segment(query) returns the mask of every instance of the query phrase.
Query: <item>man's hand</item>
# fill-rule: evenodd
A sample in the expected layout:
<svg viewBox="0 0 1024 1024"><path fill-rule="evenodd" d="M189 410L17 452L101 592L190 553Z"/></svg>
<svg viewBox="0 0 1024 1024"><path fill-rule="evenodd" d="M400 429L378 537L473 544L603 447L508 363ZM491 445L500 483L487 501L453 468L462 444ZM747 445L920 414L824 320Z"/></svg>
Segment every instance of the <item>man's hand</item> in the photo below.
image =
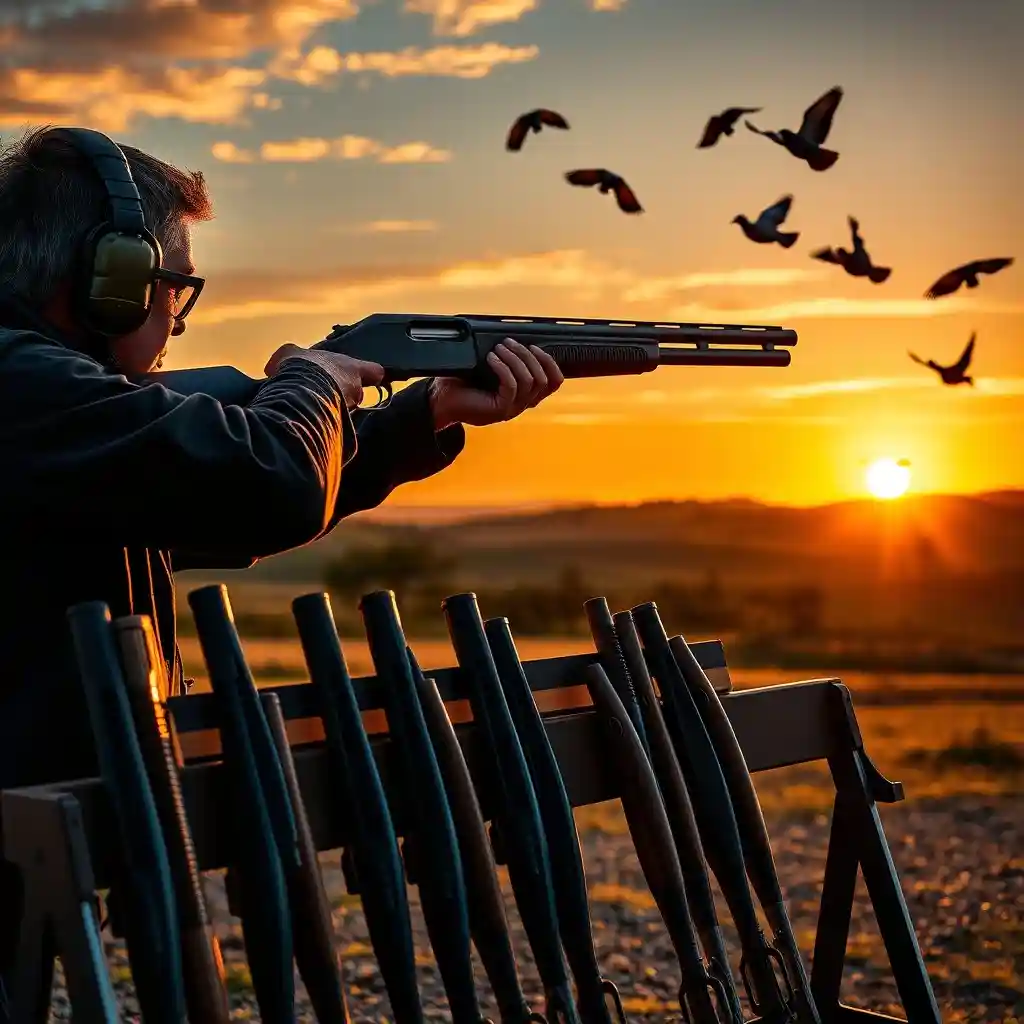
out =
<svg viewBox="0 0 1024 1024"><path fill-rule="evenodd" d="M436 431L458 423L481 426L513 419L529 408L535 407L562 385L564 378L554 359L536 346L527 347L508 337L490 352L486 361L498 378L499 386L496 392L478 389L457 378L444 377L434 378L431 384L430 399Z"/></svg>
<svg viewBox="0 0 1024 1024"><path fill-rule="evenodd" d="M349 411L354 409L362 403L365 386L378 384L383 380L384 372L383 367L376 363L361 360L323 349L308 349L292 344L284 344L272 355L265 368L268 378L276 375L285 359L300 358L320 366L340 385Z"/></svg>

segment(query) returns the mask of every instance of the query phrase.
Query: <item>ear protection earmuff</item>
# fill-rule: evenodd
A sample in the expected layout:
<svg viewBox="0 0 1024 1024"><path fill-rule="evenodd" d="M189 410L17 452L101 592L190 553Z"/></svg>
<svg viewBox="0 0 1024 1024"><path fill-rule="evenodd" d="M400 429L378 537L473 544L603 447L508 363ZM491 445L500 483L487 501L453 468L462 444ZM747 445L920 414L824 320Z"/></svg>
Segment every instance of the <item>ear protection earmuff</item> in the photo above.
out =
<svg viewBox="0 0 1024 1024"><path fill-rule="evenodd" d="M107 191L109 218L89 231L84 240L73 300L78 318L86 329L108 337L124 336L139 328L147 321L152 305L156 271L162 263L162 251L159 242L147 228L140 196L125 155L117 144L100 132L82 128L55 128L49 133L59 136L89 161Z"/></svg>

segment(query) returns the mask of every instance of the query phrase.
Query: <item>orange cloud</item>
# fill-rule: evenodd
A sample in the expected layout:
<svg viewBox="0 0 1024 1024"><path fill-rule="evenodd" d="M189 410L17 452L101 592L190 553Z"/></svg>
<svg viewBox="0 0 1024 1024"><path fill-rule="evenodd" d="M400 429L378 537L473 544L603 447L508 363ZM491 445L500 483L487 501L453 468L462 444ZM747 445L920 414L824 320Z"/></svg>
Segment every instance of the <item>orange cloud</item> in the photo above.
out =
<svg viewBox="0 0 1024 1024"><path fill-rule="evenodd" d="M432 232L438 230L438 224L431 220L376 220L362 226L356 230L368 233L396 233L419 232Z"/></svg>
<svg viewBox="0 0 1024 1024"><path fill-rule="evenodd" d="M625 6L626 0L589 0L590 9L597 12L606 11L619 11Z"/></svg>
<svg viewBox="0 0 1024 1024"><path fill-rule="evenodd" d="M433 18L433 34L461 37L475 34L478 30L498 24L518 21L524 14L537 9L537 0L405 0L405 12L424 14Z"/></svg>
<svg viewBox="0 0 1024 1024"><path fill-rule="evenodd" d="M270 70L277 77L296 81L307 86L318 85L343 73L374 73L389 77L414 76L438 76L477 79L487 76L498 66L532 61L539 55L539 49L536 45L513 47L493 42L465 46L447 45L427 49L411 46L398 51L351 52L343 53L327 46L316 46L303 55L291 53L281 55L271 63Z"/></svg>
<svg viewBox="0 0 1024 1024"><path fill-rule="evenodd" d="M368 137L352 135L344 135L338 138L304 137L281 141L265 141L257 152L243 149L229 141L215 142L210 151L216 159L231 163L252 163L258 160L274 163L308 163L326 159L357 160L372 158L381 163L437 163L448 162L452 155L449 151L437 148L426 142L416 141L390 146Z"/></svg>

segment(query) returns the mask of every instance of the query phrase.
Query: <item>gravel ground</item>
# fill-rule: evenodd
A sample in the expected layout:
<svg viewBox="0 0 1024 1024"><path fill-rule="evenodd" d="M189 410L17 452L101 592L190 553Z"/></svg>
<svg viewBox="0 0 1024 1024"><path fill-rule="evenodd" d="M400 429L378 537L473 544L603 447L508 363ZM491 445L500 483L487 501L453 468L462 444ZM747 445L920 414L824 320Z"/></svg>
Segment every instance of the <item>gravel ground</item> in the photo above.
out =
<svg viewBox="0 0 1024 1024"><path fill-rule="evenodd" d="M969 797L881 808L882 816L945 1021L1019 1022L1024 1016L1024 800ZM618 985L630 1021L677 1017L678 970L663 924L646 888L629 836L622 831L620 816L612 810L581 834L590 889L596 946L605 975ZM791 816L768 819L779 869L799 943L809 960L828 837L827 817ZM336 858L324 859L326 885L337 909L336 921L353 1021L388 1021L388 1003L372 954L358 899L346 895ZM861 883L852 924L843 1000L851 1004L903 1016L876 925ZM228 917L219 878L210 883L211 907L220 932L232 987L235 1019L257 1018L237 921ZM413 911L423 1000L429 1019L446 1019L447 1008L413 890ZM525 991L539 1010L539 982L513 903L509 913ZM108 949L125 1020L137 1017L123 946L111 940ZM494 1014L484 974L475 964L485 1011ZM58 988L52 1020L68 1016L66 1000ZM300 1020L313 1020L300 985ZM726 938L735 946L727 923Z"/></svg>

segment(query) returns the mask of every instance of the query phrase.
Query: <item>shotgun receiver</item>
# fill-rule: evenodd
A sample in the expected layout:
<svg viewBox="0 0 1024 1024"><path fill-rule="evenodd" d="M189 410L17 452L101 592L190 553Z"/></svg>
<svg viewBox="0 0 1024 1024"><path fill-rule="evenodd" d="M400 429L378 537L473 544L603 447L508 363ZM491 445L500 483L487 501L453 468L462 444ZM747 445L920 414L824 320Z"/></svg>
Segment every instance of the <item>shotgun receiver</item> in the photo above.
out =
<svg viewBox="0 0 1024 1024"><path fill-rule="evenodd" d="M450 316L386 313L374 313L348 326L336 325L326 338L312 347L380 364L385 369L381 391L390 398L392 383L430 376L457 376L489 390L496 390L498 380L486 361L491 350L509 336L550 353L566 378L645 374L662 365L752 366L787 367L792 359L788 349L797 344L797 332L777 326L729 325L646 321L460 314ZM181 394L206 393L226 404L247 404L264 381L251 378L231 366L160 372L143 378L141 383L160 383Z"/></svg>

